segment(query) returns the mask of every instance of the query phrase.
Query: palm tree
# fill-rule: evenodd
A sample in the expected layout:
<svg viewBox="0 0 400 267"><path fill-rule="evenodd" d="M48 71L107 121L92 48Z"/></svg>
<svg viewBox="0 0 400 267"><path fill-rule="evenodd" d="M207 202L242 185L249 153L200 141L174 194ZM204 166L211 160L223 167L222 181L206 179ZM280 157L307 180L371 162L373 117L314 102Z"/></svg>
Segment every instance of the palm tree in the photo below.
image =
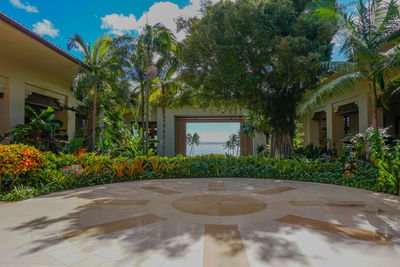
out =
<svg viewBox="0 0 400 267"><path fill-rule="evenodd" d="M145 87L146 75L145 52L141 42L139 46L137 40L132 38L130 45L129 43L130 48L128 54L130 64L130 68L126 69L132 81L138 82L138 87L140 91L140 109L141 125L144 129L145 119L144 120L145 113ZM142 135L142 140L143 154L146 154L145 143L145 133L146 132L142 131L143 137Z"/></svg>
<svg viewBox="0 0 400 267"><path fill-rule="evenodd" d="M196 131L193 135L190 133L189 132L186 136L186 141L187 143L190 147L190 151L189 155L193 156L194 152L194 146L197 145L197 147L200 143L200 137Z"/></svg>
<svg viewBox="0 0 400 267"><path fill-rule="evenodd" d="M231 150L232 151L232 155L235 147L235 145L232 141L230 137L225 143L223 146L225 150L226 149L228 150L228 154Z"/></svg>
<svg viewBox="0 0 400 267"><path fill-rule="evenodd" d="M365 4L359 0L356 10L356 14L349 14L344 12L337 6L336 1L328 0L314 2L311 8L312 19L320 19L322 23L327 23L327 27L338 28L337 35L338 39L343 41L343 45L340 51L350 59L345 62L329 62L324 64L325 71L330 74L335 73L317 85L316 90L307 95L305 101L300 108L300 113L303 114L311 110L319 105L332 95L343 94L352 90L355 86L363 81L367 81L369 85L373 127L377 128L377 107L378 103L377 90L385 91L385 84L384 80L385 76L390 69L392 60L388 48L394 45L394 41L400 36L400 29L399 8L395 0L390 0L389 4L380 0L370 0Z"/></svg>
<svg viewBox="0 0 400 267"><path fill-rule="evenodd" d="M85 138L89 139L91 129L91 150L94 151L96 142L96 131L97 113L101 99L107 99L106 95L120 96L126 93L126 83L117 78L123 71L122 67L124 64L123 57L118 56L118 50L114 39L107 35L104 35L97 39L92 48L89 43L84 42L80 35L76 34L69 39L67 46L69 49L76 48L83 52L84 62L88 68L80 68L73 82L73 89L76 97L89 105L89 113L88 122L86 125Z"/></svg>
<svg viewBox="0 0 400 267"><path fill-rule="evenodd" d="M231 141L233 145L233 149L237 148L236 149L236 156L240 155L239 154L240 142L240 135L238 134L232 134L230 137L230 141Z"/></svg>
<svg viewBox="0 0 400 267"><path fill-rule="evenodd" d="M165 51L168 53L162 55L157 62L156 66L160 71L158 77L158 82L161 88L162 108L162 149L163 153L165 153L165 147L166 143L165 141L165 137L166 117L165 119L167 95L175 94L181 86L177 73L180 66L180 62L179 58L180 54L180 46L176 42L175 36L171 35L171 38L173 45L169 51Z"/></svg>
<svg viewBox="0 0 400 267"><path fill-rule="evenodd" d="M187 133L186 137L186 141L187 145L191 146L189 147L192 148L193 141L193 137L191 133ZM193 149L190 149L189 155L191 155L191 150Z"/></svg>
<svg viewBox="0 0 400 267"><path fill-rule="evenodd" d="M145 99L146 103L146 115L145 138L145 147L147 152L148 143L149 125L149 108L150 88L150 84L151 80L157 76L158 72L157 68L154 62L156 59L167 55L171 49L173 42L172 34L167 28L162 25L158 23L158 24L152 26L150 25L146 25L143 31L138 38L137 49L143 53L143 57L140 58L142 67L145 71L146 81L146 95Z"/></svg>
<svg viewBox="0 0 400 267"><path fill-rule="evenodd" d="M192 140L192 155L194 155L194 146L198 146L200 143L200 137L196 131L193 135Z"/></svg>

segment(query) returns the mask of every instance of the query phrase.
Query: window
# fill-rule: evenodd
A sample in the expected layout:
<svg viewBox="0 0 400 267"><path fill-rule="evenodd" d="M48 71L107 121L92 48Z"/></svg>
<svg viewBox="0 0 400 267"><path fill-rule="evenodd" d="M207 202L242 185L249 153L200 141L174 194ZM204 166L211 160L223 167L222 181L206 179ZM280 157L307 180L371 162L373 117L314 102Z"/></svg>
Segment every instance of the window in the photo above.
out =
<svg viewBox="0 0 400 267"><path fill-rule="evenodd" d="M3 98L7 88L7 78L2 76L0 76L0 98Z"/></svg>
<svg viewBox="0 0 400 267"><path fill-rule="evenodd" d="M345 135L349 134L350 132L350 116L346 115L348 116L343 116L344 122L344 131Z"/></svg>

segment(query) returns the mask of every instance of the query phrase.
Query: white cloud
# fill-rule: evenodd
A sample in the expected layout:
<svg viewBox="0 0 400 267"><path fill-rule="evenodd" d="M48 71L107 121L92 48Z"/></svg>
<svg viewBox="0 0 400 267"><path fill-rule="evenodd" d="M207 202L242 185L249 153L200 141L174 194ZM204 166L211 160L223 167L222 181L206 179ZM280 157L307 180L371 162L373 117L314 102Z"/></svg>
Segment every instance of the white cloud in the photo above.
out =
<svg viewBox="0 0 400 267"><path fill-rule="evenodd" d="M33 25L33 32L34 32L42 36L47 35L53 38L58 36L59 30L54 28L53 24L48 20L47 19L43 19L43 20Z"/></svg>
<svg viewBox="0 0 400 267"><path fill-rule="evenodd" d="M10 0L10 2L13 6L17 8L22 9L30 13L38 13L39 11L36 6L33 6L31 5L27 2L24 3L19 0Z"/></svg>
<svg viewBox="0 0 400 267"><path fill-rule="evenodd" d="M111 34L121 35L129 33L135 30L138 30L139 26L135 16L132 14L128 15L130 16L125 16L122 14L119 15L114 13L115 14L107 15L101 18L102 22L101 28L105 29L109 29Z"/></svg>
<svg viewBox="0 0 400 267"><path fill-rule="evenodd" d="M140 18L138 18L132 14L127 15L114 13L101 18L102 23L101 28L110 30L110 33L120 35L134 32L139 33L146 23L153 25L157 23L161 23L175 33L180 40L184 38L184 32L176 33L176 24L175 19L181 16L186 17L192 17L201 15L200 10L202 0L190 0L190 4L182 8L175 4L168 1L155 2L149 9L146 17L146 12L142 14ZM220 0L213 0L213 2L217 2Z"/></svg>

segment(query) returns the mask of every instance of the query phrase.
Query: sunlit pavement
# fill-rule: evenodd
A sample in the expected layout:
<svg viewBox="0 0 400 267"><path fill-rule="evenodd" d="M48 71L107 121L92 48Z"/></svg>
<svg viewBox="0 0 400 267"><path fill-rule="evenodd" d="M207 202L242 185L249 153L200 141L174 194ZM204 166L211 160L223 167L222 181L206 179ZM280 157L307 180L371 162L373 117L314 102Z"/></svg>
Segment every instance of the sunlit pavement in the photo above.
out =
<svg viewBox="0 0 400 267"><path fill-rule="evenodd" d="M0 203L0 266L201 266L356 266L400 266L400 198L388 195L350 188L323 184L261 179L239 179L235 178L209 179L200 178L142 181L105 185L66 191L16 203Z"/></svg>

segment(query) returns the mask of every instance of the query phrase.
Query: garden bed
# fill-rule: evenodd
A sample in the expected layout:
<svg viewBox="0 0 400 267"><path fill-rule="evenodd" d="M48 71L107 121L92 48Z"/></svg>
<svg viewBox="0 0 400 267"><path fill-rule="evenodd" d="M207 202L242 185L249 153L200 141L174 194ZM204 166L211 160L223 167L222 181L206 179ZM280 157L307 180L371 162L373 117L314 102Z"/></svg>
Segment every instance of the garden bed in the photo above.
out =
<svg viewBox="0 0 400 267"><path fill-rule="evenodd" d="M134 158L117 157L113 159L109 154L103 155L83 152L76 154L56 154L49 152L41 152L33 150L26 146L22 150L29 148L37 157L37 162L14 177L15 171L20 164L16 163L12 173L5 168L2 181L3 191L0 196L0 200L11 201L24 199L43 194L80 187L129 181L152 179L226 177L292 180L334 184L388 193L393 193L393 187L379 178L379 171L370 162L360 162L356 164L350 164L337 160L309 159L302 157L287 159L272 159L267 157L255 156L238 157L219 155L213 155L190 157L179 156L172 158L153 156L149 157L141 156ZM22 152L19 146L15 153L24 153L22 156L31 157L29 153ZM24 159L18 158L19 162ZM7 163L10 167L12 163Z"/></svg>

